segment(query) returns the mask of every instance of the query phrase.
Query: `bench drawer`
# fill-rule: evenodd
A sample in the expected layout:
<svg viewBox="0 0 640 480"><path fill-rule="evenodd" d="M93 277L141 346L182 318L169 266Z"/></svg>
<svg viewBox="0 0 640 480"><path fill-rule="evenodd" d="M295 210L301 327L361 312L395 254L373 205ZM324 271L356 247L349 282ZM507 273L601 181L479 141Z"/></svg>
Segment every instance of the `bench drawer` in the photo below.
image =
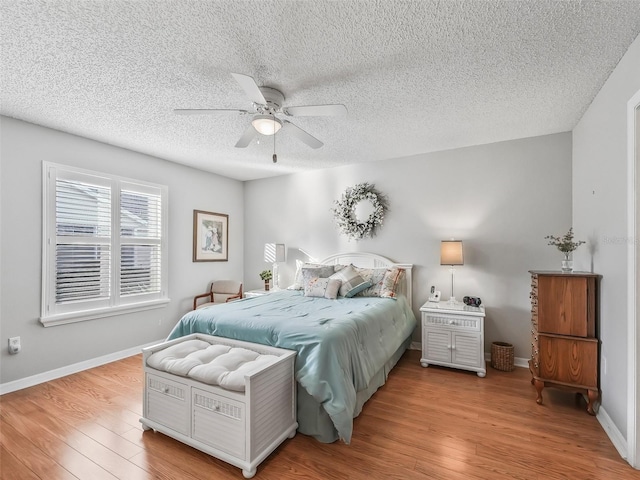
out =
<svg viewBox="0 0 640 480"><path fill-rule="evenodd" d="M189 435L190 402L189 393L189 387L185 384L166 379L162 377L151 374L146 374L147 389L146 390L146 407L147 417L151 420L164 425L182 434Z"/></svg>
<svg viewBox="0 0 640 480"><path fill-rule="evenodd" d="M192 438L241 459L245 459L245 404L193 387L193 411Z"/></svg>

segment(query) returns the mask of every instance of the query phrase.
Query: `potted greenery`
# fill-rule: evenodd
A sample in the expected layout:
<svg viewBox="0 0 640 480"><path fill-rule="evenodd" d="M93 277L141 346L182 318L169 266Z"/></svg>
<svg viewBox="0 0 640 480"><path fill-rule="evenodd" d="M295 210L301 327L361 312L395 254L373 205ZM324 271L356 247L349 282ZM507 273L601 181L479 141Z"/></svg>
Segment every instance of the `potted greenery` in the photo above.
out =
<svg viewBox="0 0 640 480"><path fill-rule="evenodd" d="M272 278L272 271L270 270L264 270L259 274L261 279L265 282L265 291L269 291L269 282Z"/></svg>
<svg viewBox="0 0 640 480"><path fill-rule="evenodd" d="M571 255L578 247L587 242L580 240L574 241L572 226L565 235L561 237L550 235L543 237L548 240L549 240L548 245L555 246L564 254L564 259L562 262L562 272L569 273L573 271L573 262L571 258Z"/></svg>

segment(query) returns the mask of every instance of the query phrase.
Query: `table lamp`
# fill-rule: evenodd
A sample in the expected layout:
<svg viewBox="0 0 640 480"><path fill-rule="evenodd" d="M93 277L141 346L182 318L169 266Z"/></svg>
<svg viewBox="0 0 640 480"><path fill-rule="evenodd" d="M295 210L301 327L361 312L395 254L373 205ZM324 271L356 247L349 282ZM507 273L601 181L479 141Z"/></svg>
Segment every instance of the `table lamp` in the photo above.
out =
<svg viewBox="0 0 640 480"><path fill-rule="evenodd" d="M451 274L451 295L448 303L457 303L454 294L454 266L464 264L463 257L463 244L461 240L451 240L449 241L441 241L441 265L449 265Z"/></svg>
<svg viewBox="0 0 640 480"><path fill-rule="evenodd" d="M285 251L285 244L270 243L266 243L264 249L264 261L272 264L272 272L273 290L279 290L279 286L278 263L284 262L286 258Z"/></svg>

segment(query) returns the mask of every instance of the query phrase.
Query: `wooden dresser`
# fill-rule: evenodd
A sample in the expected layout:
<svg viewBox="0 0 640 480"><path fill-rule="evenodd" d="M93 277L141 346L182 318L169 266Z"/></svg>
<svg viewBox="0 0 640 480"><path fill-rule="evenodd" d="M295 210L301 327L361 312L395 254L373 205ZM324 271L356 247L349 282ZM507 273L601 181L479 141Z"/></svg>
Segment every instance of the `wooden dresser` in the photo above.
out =
<svg viewBox="0 0 640 480"><path fill-rule="evenodd" d="M568 273L544 271L530 271L531 276L532 354L529 366L537 393L537 403L542 404L542 391L544 387L557 387L569 389L588 396L587 412L591 415L595 414L593 407L599 396L599 347L597 319L599 275L584 272Z"/></svg>

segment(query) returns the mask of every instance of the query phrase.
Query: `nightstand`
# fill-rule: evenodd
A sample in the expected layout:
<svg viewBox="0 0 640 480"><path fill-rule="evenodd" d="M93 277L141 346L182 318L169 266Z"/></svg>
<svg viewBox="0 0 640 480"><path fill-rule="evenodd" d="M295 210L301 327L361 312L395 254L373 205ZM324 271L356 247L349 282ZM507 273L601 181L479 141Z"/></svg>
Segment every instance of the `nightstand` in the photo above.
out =
<svg viewBox="0 0 640 480"><path fill-rule="evenodd" d="M256 290L251 290L244 292L244 298L251 298L269 294L273 292L273 290L265 291L267 290L262 289L258 289Z"/></svg>
<svg viewBox="0 0 640 480"><path fill-rule="evenodd" d="M483 306L477 307L468 306L462 303L437 302L427 302L420 308L422 320L422 357L420 362L423 367L427 367L432 364L468 370L475 371L479 377L486 377L486 366L484 356L484 324L485 310Z"/></svg>

